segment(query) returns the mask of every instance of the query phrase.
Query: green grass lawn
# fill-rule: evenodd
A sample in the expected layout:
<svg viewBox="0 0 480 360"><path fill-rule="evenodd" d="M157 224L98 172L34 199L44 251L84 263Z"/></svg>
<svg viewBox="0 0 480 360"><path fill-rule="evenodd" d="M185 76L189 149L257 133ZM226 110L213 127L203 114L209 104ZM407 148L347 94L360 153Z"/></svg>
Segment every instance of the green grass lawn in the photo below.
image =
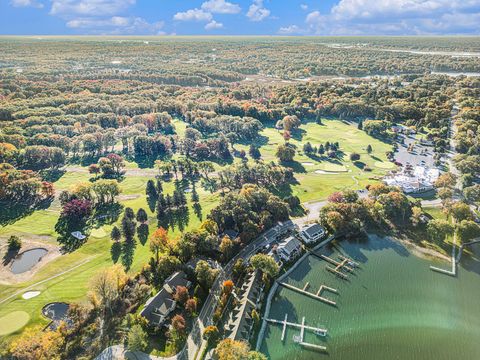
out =
<svg viewBox="0 0 480 360"><path fill-rule="evenodd" d="M374 181L368 178L383 175L391 166L384 154L391 146L373 138L351 125L335 120L325 120L323 125L312 123L303 124L298 132L293 134L291 142L297 146L297 153L293 166L298 184L291 186L291 192L299 196L302 201L311 201L325 199L331 192L344 189L359 189ZM15 311L23 311L30 317L29 324L47 324L48 322L41 314L42 307L49 302L58 301L70 302L86 301L89 280L101 269L112 265L110 232L113 225L106 225L92 231L87 243L74 252L61 256L42 267L30 281L14 285L0 285L0 300L45 279L78 266L72 271L29 289L41 291L41 294L28 300L23 299L20 294L0 305L0 322L9 314ZM13 234L18 234L21 238L56 243L56 234L54 228L60 212L60 205L56 199L48 209L38 211L0 229L0 238L4 239ZM157 221L154 214L148 208L145 191L147 181L153 177L144 175L140 174L127 175L120 185L122 189L121 202L125 207L131 207L136 211L142 207L148 212L150 233L156 229ZM339 142L343 157L337 161L307 157L302 151L303 144L308 141L314 146L327 142ZM276 161L275 150L284 141L280 132L272 128L267 128L262 131L259 143L262 158L266 161ZM64 190L79 182L89 181L90 175L85 171L67 171L55 184L56 190ZM203 219L220 200L220 195L207 192L197 184L197 190L200 197ZM148 241L143 246L138 240L130 272L136 272L148 261L150 254ZM186 193L189 203L189 222L184 231L197 228L201 222L192 209L190 201L190 194ZM361 154L361 161L371 168L373 172L365 172L350 161L348 156L352 151ZM186 124L179 120L175 120L176 131L181 136L185 133ZM18 321L7 320L9 332L19 331ZM164 193L173 193L174 181L163 183ZM180 235L180 230L170 231L170 237L175 238ZM243 149L248 152L248 145L234 145L237 150ZM370 156L365 150L369 143L373 148L373 152ZM129 162L126 169L138 168L137 164Z"/></svg>
<svg viewBox="0 0 480 360"><path fill-rule="evenodd" d="M373 178L383 176L385 172L394 168L394 164L387 160L385 153L391 150L391 146L366 134L355 126L338 120L324 120L322 125L311 122L301 125L298 131L293 133L290 142L297 147L297 153L294 159L294 163L290 165L294 170L296 178L299 184L292 186L292 193L300 198L302 202L325 199L330 193L345 189L362 189L369 183L376 182ZM279 144L284 142L281 131L271 128L266 128L261 132L262 140L258 144L264 161L276 161L275 152ZM341 154L341 158L332 160L327 158L309 157L303 153L303 145L309 141L315 148L327 141L331 143L339 142ZM360 154L361 158L356 164L349 160L349 155L354 152ZM238 150L242 149L248 152L248 145L235 145ZM358 166L367 165L372 171L367 173ZM374 151L369 155L366 150L369 143Z"/></svg>

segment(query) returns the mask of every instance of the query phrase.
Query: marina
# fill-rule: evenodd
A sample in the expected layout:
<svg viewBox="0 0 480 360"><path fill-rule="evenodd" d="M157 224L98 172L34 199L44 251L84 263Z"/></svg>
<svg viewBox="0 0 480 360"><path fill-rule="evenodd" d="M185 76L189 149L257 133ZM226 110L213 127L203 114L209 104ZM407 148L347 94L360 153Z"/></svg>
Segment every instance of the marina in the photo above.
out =
<svg viewBox="0 0 480 360"><path fill-rule="evenodd" d="M268 321L259 349L271 360L295 359L299 360L322 359L325 355L331 360L356 359L383 360L388 359L450 359L454 358L475 359L480 349L477 340L480 335L480 330L477 325L480 320L480 315L477 311L480 288L469 285L480 280L480 269L477 261L472 260L470 256L463 256L457 266L461 275L453 280L450 276L441 276L430 270L428 266L441 266L445 260L429 260L415 256L399 242L370 235L370 240L335 243L314 251L318 255L323 255L339 263L343 262L342 256L356 262L346 265L354 270L355 276L346 281L339 277L332 277L326 268L339 266L317 256L306 256L281 282L290 285L290 287L275 283L267 319L278 319L278 323ZM303 342L310 345L301 344L299 331L292 337L288 332L300 328L304 317L306 326L328 329L328 336L318 336L311 330L305 329ZM316 298L302 291L315 295L323 283L338 291L338 295L323 288L320 296L333 296L337 306L326 306ZM468 250L479 256L480 244L469 245ZM297 326L287 325L282 340L283 324L284 320ZM452 337L461 338L460 343L452 343ZM455 311L445 311L454 303ZM345 274L352 274L343 268ZM444 288L452 289L445 293Z"/></svg>

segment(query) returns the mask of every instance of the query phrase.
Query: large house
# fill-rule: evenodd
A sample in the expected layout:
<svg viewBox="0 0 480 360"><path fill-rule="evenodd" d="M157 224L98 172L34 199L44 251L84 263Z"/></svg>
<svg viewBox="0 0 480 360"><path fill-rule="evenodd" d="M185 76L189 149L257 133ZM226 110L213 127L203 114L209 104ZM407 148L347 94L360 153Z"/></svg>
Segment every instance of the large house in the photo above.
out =
<svg viewBox="0 0 480 360"><path fill-rule="evenodd" d="M300 241L293 236L289 236L278 244L276 251L278 255L284 262L288 262L297 257L301 254L302 250L302 245Z"/></svg>
<svg viewBox="0 0 480 360"><path fill-rule="evenodd" d="M178 286L182 286L190 289L191 283L186 278L186 274L183 272L176 272L166 279L162 288L157 294L148 300L140 314L148 320L151 325L156 326L162 326L171 313L176 309L176 302L174 299L174 295Z"/></svg>
<svg viewBox="0 0 480 360"><path fill-rule="evenodd" d="M238 304L230 314L229 318L224 328L228 338L235 340L241 340L248 341L251 335L254 324L254 320L252 318L252 310L258 310L263 294L264 284L261 271L256 270L248 274L237 296Z"/></svg>
<svg viewBox="0 0 480 360"><path fill-rule="evenodd" d="M315 224L308 225L302 228L302 229L299 234L302 240L307 244L314 243L321 239L325 234L325 229L321 226L319 224L315 223Z"/></svg>

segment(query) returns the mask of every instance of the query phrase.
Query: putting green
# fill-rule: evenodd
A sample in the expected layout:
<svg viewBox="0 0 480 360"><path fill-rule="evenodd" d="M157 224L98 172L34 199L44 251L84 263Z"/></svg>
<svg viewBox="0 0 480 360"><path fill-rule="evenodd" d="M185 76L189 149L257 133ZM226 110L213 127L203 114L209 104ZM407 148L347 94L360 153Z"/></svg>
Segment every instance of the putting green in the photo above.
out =
<svg viewBox="0 0 480 360"><path fill-rule="evenodd" d="M379 168L384 169L393 169L395 166L396 165L391 162L386 162L376 161L374 165Z"/></svg>
<svg viewBox="0 0 480 360"><path fill-rule="evenodd" d="M23 328L28 322L30 318L29 313L22 311L14 311L0 318L0 336L8 335L17 331Z"/></svg>
<svg viewBox="0 0 480 360"><path fill-rule="evenodd" d="M106 236L107 235L104 229L103 228L100 228L92 230L91 235L93 237L98 238L102 238Z"/></svg>
<svg viewBox="0 0 480 360"><path fill-rule="evenodd" d="M320 165L320 169L325 171L334 172L346 172L347 170L345 166L343 165L329 163L325 163Z"/></svg>

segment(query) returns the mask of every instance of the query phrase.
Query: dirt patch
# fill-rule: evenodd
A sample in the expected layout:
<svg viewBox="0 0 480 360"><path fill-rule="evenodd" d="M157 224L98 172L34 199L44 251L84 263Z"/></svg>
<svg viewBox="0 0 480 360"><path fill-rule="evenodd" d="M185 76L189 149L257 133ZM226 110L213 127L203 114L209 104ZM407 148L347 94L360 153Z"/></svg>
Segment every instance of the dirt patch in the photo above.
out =
<svg viewBox="0 0 480 360"><path fill-rule="evenodd" d="M424 247L418 244L416 244L406 239L395 239L403 245L408 248L411 253L421 258L428 259L432 259L432 258L445 260L449 262L451 261L451 257L447 255L443 254L436 250Z"/></svg>
<svg viewBox="0 0 480 360"><path fill-rule="evenodd" d="M40 261L29 270L20 274L13 274L11 271L11 260L8 264L4 264L3 259L0 263L0 284L5 285L9 285L27 281L33 277L39 269L40 269L46 264L55 259L61 255L58 245L54 245L47 242L41 242L37 240L21 238L23 245L20 252L22 252L36 248L44 248L49 252L44 256L42 257ZM0 253L5 254L6 247Z"/></svg>

